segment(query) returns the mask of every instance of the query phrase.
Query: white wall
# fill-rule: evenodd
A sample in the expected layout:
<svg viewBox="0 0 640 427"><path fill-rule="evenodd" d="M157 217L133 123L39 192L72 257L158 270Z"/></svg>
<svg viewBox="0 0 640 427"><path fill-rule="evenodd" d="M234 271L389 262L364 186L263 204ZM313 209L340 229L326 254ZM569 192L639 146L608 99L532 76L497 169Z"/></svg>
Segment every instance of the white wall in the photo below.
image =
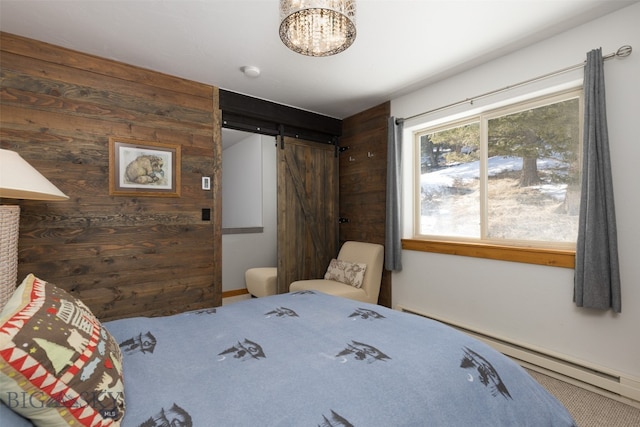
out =
<svg viewBox="0 0 640 427"><path fill-rule="evenodd" d="M257 148L261 150L261 188L260 195L262 208L261 212L263 233L237 234L226 234L222 236L222 291L245 289L244 273L249 268L256 267L277 266L277 241L276 204L277 200L276 159L276 150L274 137L254 135L261 142ZM227 182L223 181L223 187L232 192L234 192L236 181ZM223 168L228 167L223 160ZM239 167L235 163L232 167ZM223 206L225 201L223 197Z"/></svg>
<svg viewBox="0 0 640 427"><path fill-rule="evenodd" d="M223 150L222 159L223 168L222 173L222 228L258 227L262 226L262 144L260 135L253 134Z"/></svg>
<svg viewBox="0 0 640 427"><path fill-rule="evenodd" d="M626 8L509 55L487 63L470 71L393 100L391 104L392 116L407 117L582 62L590 49L602 47L604 55L615 51L622 45L632 45L635 50L628 58L610 60L605 63L606 90L610 144L617 217L622 289L622 314L578 308L572 303L574 270L570 269L403 250L403 271L393 274L393 303L424 311L510 339L552 351L620 372L626 376L640 378L640 258L637 253L640 236L638 177L638 166L640 162L640 127L638 123L640 102L640 2ZM412 152L411 146L405 146L405 152Z"/></svg>

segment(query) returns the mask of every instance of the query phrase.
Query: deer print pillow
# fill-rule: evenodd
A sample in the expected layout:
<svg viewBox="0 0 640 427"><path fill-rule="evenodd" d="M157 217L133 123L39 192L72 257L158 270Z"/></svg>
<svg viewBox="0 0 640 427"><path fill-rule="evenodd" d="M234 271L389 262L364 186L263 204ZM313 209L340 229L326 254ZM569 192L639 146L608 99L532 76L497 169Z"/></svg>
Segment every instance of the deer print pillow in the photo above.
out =
<svg viewBox="0 0 640 427"><path fill-rule="evenodd" d="M115 340L82 302L56 286L29 275L15 291L0 315L0 399L11 409L29 419L37 426L119 426L125 410L121 352Z"/></svg>

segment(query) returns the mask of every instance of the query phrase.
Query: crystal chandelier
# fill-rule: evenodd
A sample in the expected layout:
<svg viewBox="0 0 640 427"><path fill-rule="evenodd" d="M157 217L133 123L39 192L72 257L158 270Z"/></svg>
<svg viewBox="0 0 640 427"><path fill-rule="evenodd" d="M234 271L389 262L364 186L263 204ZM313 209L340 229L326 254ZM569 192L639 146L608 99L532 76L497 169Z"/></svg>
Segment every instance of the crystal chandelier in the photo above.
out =
<svg viewBox="0 0 640 427"><path fill-rule="evenodd" d="M280 16L281 22L279 31L280 37L284 44L293 51L304 55L317 57L334 55L346 49L352 44L356 37L355 16L356 9L355 0L280 0Z"/></svg>

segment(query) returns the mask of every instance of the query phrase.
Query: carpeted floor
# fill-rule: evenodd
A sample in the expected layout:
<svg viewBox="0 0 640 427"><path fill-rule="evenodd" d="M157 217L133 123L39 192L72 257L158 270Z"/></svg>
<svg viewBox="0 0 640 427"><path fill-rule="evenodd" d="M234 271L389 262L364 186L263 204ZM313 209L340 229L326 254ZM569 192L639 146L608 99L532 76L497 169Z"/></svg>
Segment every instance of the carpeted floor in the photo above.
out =
<svg viewBox="0 0 640 427"><path fill-rule="evenodd" d="M526 369L536 380L559 400L560 400L572 415L578 427L640 427L640 409L634 407L603 396L537 372Z"/></svg>

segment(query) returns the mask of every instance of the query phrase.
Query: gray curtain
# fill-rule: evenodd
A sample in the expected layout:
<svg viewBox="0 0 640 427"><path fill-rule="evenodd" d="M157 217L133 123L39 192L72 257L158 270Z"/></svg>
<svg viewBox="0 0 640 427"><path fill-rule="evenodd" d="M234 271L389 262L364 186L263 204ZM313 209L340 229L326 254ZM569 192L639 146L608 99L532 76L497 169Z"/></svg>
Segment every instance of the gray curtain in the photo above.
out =
<svg viewBox="0 0 640 427"><path fill-rule="evenodd" d="M584 126L582 182L578 238L576 250L574 300L578 307L594 308L606 310L610 308L615 312L621 312L621 288L618 259L617 236L608 134L606 117L604 75L601 49L595 49L588 53L585 67L584 86Z"/></svg>
<svg viewBox="0 0 640 427"><path fill-rule="evenodd" d="M401 174L402 130L403 126L402 122L397 123L395 117L389 117L388 122L387 172L386 201L385 254L385 269L392 271L398 271L402 270L401 255Z"/></svg>

